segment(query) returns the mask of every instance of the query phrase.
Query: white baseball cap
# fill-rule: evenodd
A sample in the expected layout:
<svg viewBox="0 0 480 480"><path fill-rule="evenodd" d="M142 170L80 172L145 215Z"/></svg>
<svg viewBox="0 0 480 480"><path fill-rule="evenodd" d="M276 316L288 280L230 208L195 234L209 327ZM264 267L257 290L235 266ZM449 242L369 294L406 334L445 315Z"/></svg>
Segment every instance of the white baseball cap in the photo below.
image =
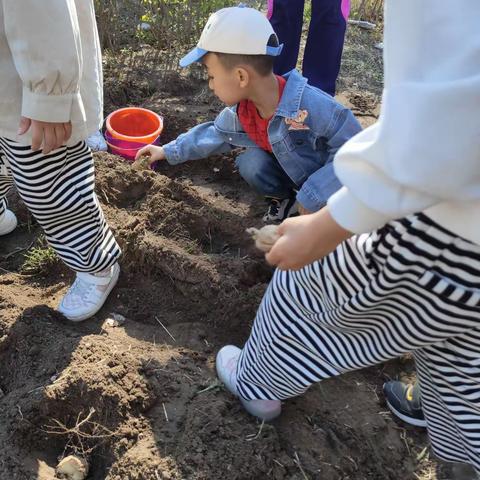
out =
<svg viewBox="0 0 480 480"><path fill-rule="evenodd" d="M278 56L281 52L284 45L274 46L268 45L271 36L276 35L269 21L262 13L255 9L240 5L241 6L221 9L210 16L196 47L180 60L180 66L185 67L200 60L203 56L209 52L246 55L263 55Z"/></svg>

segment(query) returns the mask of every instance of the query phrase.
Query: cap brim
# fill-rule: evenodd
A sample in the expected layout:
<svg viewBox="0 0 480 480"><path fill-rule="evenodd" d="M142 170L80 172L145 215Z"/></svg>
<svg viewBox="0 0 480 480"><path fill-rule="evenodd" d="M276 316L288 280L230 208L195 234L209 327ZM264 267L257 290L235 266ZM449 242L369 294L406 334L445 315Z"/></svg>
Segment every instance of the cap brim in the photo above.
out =
<svg viewBox="0 0 480 480"><path fill-rule="evenodd" d="M190 65L195 62L198 62L204 56L208 53L208 51L204 49L197 47L193 49L186 55L181 59L179 63L181 67L186 67Z"/></svg>
<svg viewBox="0 0 480 480"><path fill-rule="evenodd" d="M268 46L267 46L266 50L266 54L270 56L279 56L283 50L284 44L280 44L278 47Z"/></svg>

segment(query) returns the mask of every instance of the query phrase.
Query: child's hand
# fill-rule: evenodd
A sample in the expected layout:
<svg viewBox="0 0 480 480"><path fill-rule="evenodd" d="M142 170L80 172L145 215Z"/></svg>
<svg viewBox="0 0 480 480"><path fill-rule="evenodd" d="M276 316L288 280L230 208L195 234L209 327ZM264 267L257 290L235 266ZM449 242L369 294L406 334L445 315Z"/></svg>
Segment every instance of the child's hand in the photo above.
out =
<svg viewBox="0 0 480 480"><path fill-rule="evenodd" d="M313 213L313 212L309 210L304 207L299 202L298 207L298 211L300 215L307 215Z"/></svg>
<svg viewBox="0 0 480 480"><path fill-rule="evenodd" d="M279 226L275 225L266 225L260 229L252 228L245 229L246 231L252 238L255 242L256 247L263 252L268 253L272 247L279 238L278 231Z"/></svg>
<svg viewBox="0 0 480 480"><path fill-rule="evenodd" d="M280 236L266 256L267 261L282 270L298 270L311 263L322 258L333 251L339 244L350 237L352 233L339 226L330 214L327 206L320 211L310 215L301 216L287 219L279 226L278 232Z"/></svg>
<svg viewBox="0 0 480 480"><path fill-rule="evenodd" d="M30 119L25 117L21 117L18 132L19 135L24 135L31 127L32 131L32 143L31 147L33 151L38 151L42 146L42 153L45 155L65 145L70 137L72 132L72 127L71 122L60 123L39 121Z"/></svg>
<svg viewBox="0 0 480 480"><path fill-rule="evenodd" d="M150 165L156 161L165 160L166 158L165 153L163 147L152 145L147 145L138 151L134 160L138 160L141 156L148 156Z"/></svg>

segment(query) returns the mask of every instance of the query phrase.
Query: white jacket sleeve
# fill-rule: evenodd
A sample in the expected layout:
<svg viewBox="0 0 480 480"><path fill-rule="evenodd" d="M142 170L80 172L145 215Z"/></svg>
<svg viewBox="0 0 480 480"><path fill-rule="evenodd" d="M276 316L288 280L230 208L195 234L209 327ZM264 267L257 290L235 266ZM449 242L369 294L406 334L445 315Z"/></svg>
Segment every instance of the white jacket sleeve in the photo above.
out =
<svg viewBox="0 0 480 480"><path fill-rule="evenodd" d="M330 198L328 203L333 216L341 226L356 233L372 231L392 219L404 216L444 202L470 202L480 200L480 2L473 0L458 0L452 2L433 0L387 0L385 31L385 87L379 121L354 137L341 148L334 161L336 174L345 187Z"/></svg>
<svg viewBox="0 0 480 480"><path fill-rule="evenodd" d="M71 112L74 101L78 102L81 72L81 43L76 8L73 0L3 0L5 32L15 65L23 84L22 107L22 115L31 119L54 122L68 122L71 118Z"/></svg>

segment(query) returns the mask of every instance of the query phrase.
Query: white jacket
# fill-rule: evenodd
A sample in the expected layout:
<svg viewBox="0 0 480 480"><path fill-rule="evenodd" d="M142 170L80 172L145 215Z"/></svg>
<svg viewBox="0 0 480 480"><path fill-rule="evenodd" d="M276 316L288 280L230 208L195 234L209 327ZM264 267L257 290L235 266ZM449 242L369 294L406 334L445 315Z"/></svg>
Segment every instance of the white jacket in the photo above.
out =
<svg viewBox="0 0 480 480"><path fill-rule="evenodd" d="M21 115L32 119L53 122L72 122L73 132L69 144L85 139L101 125L103 105L101 56L93 4L93 0L0 0L0 136L26 144L31 144L31 137L27 134L19 138L17 131Z"/></svg>
<svg viewBox="0 0 480 480"><path fill-rule="evenodd" d="M371 231L395 218L422 211L439 224L458 235L480 244L480 0L386 0L385 17L385 84L381 114L378 122L354 137L339 150L334 162L336 172L344 187L328 200L331 213L338 223L348 230L358 233Z"/></svg>

